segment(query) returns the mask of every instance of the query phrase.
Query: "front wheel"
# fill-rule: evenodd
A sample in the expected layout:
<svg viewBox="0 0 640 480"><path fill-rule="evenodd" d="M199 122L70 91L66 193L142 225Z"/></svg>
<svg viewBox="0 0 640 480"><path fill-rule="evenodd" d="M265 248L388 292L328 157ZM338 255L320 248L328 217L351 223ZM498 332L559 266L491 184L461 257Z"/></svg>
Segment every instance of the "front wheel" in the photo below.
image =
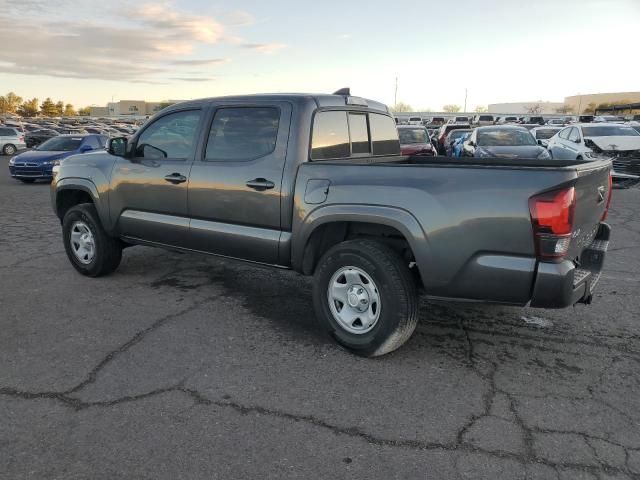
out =
<svg viewBox="0 0 640 480"><path fill-rule="evenodd" d="M314 276L313 297L316 314L323 325L338 343L357 354L370 357L383 355L397 349L409 339L416 327L418 318L418 300L415 282L405 260L387 245L372 240L354 240L341 243L330 249L320 260Z"/></svg>
<svg viewBox="0 0 640 480"><path fill-rule="evenodd" d="M63 239L66 252L69 259L76 270L85 276L96 277L106 275L114 271L118 266L121 260L122 250L122 245L119 239L113 238L107 235L102 226L94 204L87 203L74 206L65 214L63 221Z"/></svg>

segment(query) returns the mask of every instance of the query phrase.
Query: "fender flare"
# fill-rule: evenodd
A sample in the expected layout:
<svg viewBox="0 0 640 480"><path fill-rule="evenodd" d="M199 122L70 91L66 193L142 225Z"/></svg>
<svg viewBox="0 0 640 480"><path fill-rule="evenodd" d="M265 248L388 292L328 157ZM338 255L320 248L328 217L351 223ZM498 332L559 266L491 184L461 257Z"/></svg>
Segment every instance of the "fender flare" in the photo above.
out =
<svg viewBox="0 0 640 480"><path fill-rule="evenodd" d="M327 223L340 222L363 222L384 225L394 228L404 235L411 248L422 276L424 267L429 264L431 252L427 236L417 219L409 212L401 208L376 205L348 204L335 204L317 208L310 212L298 225L294 225L292 251L292 265L295 270L301 271L305 250L310 238L317 228Z"/></svg>
<svg viewBox="0 0 640 480"><path fill-rule="evenodd" d="M56 182L55 190L54 207L57 214L57 197L59 192L66 190L79 190L88 193L91 197L95 206L105 231L110 229L110 222L108 209L108 205L101 199L97 186L90 180L84 178L68 177Z"/></svg>

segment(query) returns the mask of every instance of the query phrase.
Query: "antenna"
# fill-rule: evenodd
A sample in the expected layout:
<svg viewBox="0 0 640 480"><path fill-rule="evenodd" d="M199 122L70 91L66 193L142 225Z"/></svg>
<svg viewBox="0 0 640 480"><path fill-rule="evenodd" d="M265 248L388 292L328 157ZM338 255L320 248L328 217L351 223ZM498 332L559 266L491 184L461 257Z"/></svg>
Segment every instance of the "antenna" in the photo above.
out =
<svg viewBox="0 0 640 480"><path fill-rule="evenodd" d="M342 88L333 93L335 95L344 95L349 96L351 95L349 86L344 88Z"/></svg>

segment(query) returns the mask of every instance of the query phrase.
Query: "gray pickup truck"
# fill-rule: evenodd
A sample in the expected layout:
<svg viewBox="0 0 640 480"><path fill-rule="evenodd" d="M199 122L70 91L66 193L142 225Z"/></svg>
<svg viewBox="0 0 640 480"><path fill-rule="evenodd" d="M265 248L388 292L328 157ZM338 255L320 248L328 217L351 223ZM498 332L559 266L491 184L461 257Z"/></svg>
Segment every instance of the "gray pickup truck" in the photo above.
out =
<svg viewBox="0 0 640 480"><path fill-rule="evenodd" d="M437 299L455 299L550 308L590 302L608 244L610 229L605 222L611 191L609 161L518 160L494 158L453 159L441 157L401 156L396 123L385 105L340 91L333 95L283 94L227 97L184 102L164 109L148 121L132 138L112 138L106 151L71 156L56 167L51 189L53 209L61 221L65 249L73 266L82 274L93 277L112 273L119 265L124 246L147 245L217 255L293 270L313 277L313 299L317 318L338 342L359 355L378 356L400 347L411 335L417 323L419 293Z"/></svg>

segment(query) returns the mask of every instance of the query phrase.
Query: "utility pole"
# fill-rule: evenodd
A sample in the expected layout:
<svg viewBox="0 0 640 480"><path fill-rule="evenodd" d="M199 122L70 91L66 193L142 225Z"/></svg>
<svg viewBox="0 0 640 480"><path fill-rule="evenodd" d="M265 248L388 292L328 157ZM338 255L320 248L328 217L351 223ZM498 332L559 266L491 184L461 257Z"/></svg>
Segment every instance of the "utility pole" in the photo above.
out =
<svg viewBox="0 0 640 480"><path fill-rule="evenodd" d="M397 100L398 84L398 77L396 77L395 80L395 85L394 102L394 108L397 104Z"/></svg>
<svg viewBox="0 0 640 480"><path fill-rule="evenodd" d="M467 88L465 88L465 96L463 112L465 112L465 114L467 110L466 106L467 108Z"/></svg>

